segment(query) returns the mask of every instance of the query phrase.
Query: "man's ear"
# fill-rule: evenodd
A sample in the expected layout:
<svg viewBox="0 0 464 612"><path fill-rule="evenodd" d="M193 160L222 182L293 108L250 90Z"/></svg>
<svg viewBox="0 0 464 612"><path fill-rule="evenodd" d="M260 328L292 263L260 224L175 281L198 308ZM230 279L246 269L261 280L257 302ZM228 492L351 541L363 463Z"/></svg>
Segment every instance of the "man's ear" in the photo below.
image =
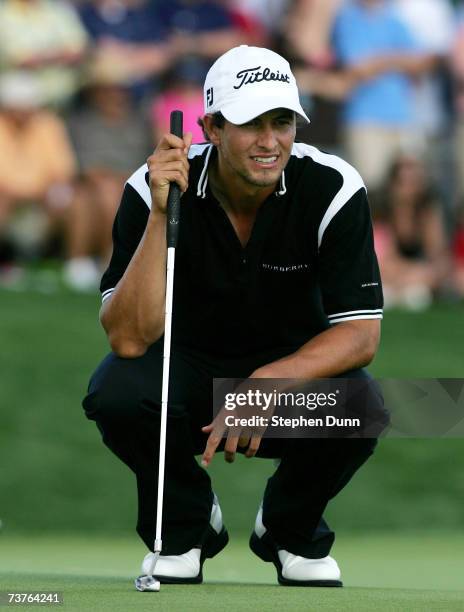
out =
<svg viewBox="0 0 464 612"><path fill-rule="evenodd" d="M203 121L205 130L208 135L210 141L213 145L218 146L221 141L221 129L214 124L214 120L212 115L208 114L203 117Z"/></svg>

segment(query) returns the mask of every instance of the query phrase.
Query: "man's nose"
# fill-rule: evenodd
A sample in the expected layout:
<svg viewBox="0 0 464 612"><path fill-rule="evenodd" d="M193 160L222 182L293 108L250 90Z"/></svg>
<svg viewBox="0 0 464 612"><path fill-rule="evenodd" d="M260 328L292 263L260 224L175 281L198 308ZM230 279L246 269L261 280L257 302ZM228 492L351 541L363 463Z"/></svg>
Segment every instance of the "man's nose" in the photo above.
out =
<svg viewBox="0 0 464 612"><path fill-rule="evenodd" d="M262 126L262 127L259 131L257 143L261 148L271 151L275 151L277 142L275 131L272 125Z"/></svg>

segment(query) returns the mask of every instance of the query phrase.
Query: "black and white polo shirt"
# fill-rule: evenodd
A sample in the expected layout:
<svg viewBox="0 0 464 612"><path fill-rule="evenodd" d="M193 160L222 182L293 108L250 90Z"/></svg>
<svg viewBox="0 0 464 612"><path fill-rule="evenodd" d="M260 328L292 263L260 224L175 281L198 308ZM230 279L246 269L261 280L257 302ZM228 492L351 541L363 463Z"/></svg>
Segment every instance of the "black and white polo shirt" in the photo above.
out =
<svg viewBox="0 0 464 612"><path fill-rule="evenodd" d="M172 339L173 343L218 355L237 356L283 347L295 349L333 324L359 319L381 319L383 302L380 275L374 248L371 220L365 187L358 172L342 159L301 143L295 143L277 191L264 202L258 212L249 242L242 246L225 212L208 187L208 165L217 152L212 144L193 145L189 153L190 167L189 188L182 198L178 248L176 252ZM151 205L147 166L143 165L127 181L113 229L114 250L111 261L102 279L101 288L103 300L109 299L127 267L144 233Z"/></svg>

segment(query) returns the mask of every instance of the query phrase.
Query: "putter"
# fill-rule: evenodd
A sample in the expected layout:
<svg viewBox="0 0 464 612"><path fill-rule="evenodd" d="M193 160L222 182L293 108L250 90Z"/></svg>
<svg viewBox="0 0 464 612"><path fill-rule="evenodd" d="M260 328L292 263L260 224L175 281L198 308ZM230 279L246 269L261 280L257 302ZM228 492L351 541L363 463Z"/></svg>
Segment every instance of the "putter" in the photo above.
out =
<svg viewBox="0 0 464 612"><path fill-rule="evenodd" d="M154 547L154 555L147 575L141 575L134 581L137 591L160 591L160 582L153 576L157 562L162 550L162 521L165 465L166 435L169 379L171 336L172 310L174 275L175 249L177 244L180 213L180 189L176 183L170 183L167 206L167 257L165 315L162 385L162 395L161 418L159 453L157 504L157 511ZM170 120L170 129L171 133L182 138L183 132L183 115L180 110L171 111Z"/></svg>

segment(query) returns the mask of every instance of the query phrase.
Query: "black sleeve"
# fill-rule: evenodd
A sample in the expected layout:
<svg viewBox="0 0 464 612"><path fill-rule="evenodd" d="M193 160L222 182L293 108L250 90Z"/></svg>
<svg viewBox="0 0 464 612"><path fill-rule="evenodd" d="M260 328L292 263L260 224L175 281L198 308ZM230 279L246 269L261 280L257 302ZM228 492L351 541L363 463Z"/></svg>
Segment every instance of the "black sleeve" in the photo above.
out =
<svg viewBox="0 0 464 612"><path fill-rule="evenodd" d="M324 309L331 324L349 320L382 318L383 296L379 268L374 248L372 224L366 192L363 187L353 195L330 220L323 234L319 250L319 279Z"/></svg>
<svg viewBox="0 0 464 612"><path fill-rule="evenodd" d="M144 233L150 211L143 199L128 182L125 186L120 205L114 221L112 233L113 243L113 251L109 265L102 278L100 286L103 301L108 298L123 275Z"/></svg>

